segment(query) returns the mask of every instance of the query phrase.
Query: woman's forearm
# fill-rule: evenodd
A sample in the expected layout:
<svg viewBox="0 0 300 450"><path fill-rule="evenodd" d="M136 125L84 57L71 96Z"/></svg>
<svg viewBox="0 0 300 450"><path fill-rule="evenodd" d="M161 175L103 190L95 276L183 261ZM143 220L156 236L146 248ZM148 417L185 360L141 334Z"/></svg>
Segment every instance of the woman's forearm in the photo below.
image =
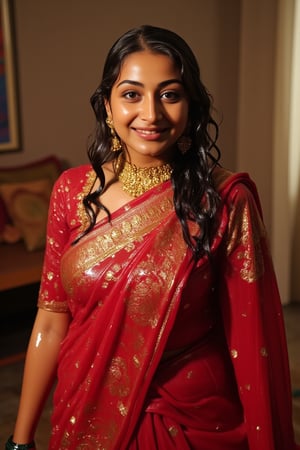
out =
<svg viewBox="0 0 300 450"><path fill-rule="evenodd" d="M66 333L69 322L69 318L68 314L54 313L39 310L32 332L28 347L25 365L19 408L13 436L13 440L18 443L26 443L32 440L44 405L55 379L56 373L58 355L61 343Z"/></svg>

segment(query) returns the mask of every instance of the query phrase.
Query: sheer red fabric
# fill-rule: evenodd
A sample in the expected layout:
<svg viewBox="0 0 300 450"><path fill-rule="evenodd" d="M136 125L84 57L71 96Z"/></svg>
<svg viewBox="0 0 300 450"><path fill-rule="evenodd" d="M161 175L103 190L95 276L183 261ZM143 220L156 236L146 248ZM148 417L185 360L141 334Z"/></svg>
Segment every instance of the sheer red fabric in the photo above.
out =
<svg viewBox="0 0 300 450"><path fill-rule="evenodd" d="M232 175L219 169L216 178L222 200L215 237L212 246L212 264L205 256L195 265L183 239L180 224L173 207L173 193L169 181L152 189L112 214L112 221L103 220L75 246L70 244L85 225L86 219L81 200L93 183L95 175L89 166L65 171L55 185L49 210L48 240L39 300L40 307L54 311L70 311L73 319L61 349L58 368L58 382L54 398L53 427L49 449L124 449L267 450L290 450L295 448L291 418L291 397L287 353L280 301L266 239L257 193L254 185L246 174Z"/></svg>

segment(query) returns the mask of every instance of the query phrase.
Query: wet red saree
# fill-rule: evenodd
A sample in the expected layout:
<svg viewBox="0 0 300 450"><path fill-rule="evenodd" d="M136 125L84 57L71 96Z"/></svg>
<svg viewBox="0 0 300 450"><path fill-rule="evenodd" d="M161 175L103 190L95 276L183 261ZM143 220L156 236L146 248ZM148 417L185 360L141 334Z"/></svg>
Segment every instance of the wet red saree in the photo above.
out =
<svg viewBox="0 0 300 450"><path fill-rule="evenodd" d="M220 210L218 229L212 247L215 263L214 272L205 257L194 266L182 237L180 224L174 212L172 188L169 181L153 189L112 214L112 222L102 221L75 246L70 246L84 222L85 216L80 206L82 197L89 188L94 176L87 166L66 171L55 185L50 206L47 247L39 301L39 306L53 311L70 311L73 319L61 349L58 368L58 382L54 398L53 429L49 449L150 450L156 449L235 450L290 450L294 448L292 427L289 376L280 301L268 252L255 187L246 174L229 176L224 170L219 172L220 193L223 200Z"/></svg>

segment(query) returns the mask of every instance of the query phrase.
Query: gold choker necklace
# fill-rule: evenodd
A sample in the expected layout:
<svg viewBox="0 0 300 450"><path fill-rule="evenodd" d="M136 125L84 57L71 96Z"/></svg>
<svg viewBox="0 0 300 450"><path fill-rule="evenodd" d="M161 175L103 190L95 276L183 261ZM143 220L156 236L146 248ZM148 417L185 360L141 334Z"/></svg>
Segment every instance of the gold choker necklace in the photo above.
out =
<svg viewBox="0 0 300 450"><path fill-rule="evenodd" d="M123 190L127 193L133 197L137 197L153 187L161 183L170 179L171 177L172 170L171 166L167 163L163 165L151 167L139 168L132 164L126 161L123 161L119 156L116 166L117 168L122 167L121 171L118 176L119 180L123 183Z"/></svg>

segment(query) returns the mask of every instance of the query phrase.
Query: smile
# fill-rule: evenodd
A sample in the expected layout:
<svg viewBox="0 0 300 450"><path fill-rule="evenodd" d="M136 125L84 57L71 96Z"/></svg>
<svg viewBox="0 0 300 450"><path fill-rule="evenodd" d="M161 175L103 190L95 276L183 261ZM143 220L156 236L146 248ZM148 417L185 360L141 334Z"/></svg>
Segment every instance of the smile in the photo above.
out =
<svg viewBox="0 0 300 450"><path fill-rule="evenodd" d="M145 139L149 141L154 140L152 141L157 140L161 138L163 133L166 132L167 128L153 129L146 129L134 128L134 130L139 137Z"/></svg>
<svg viewBox="0 0 300 450"><path fill-rule="evenodd" d="M166 130L164 129L150 129L152 130L146 129L141 129L135 128L135 131L140 134L144 134L149 135L159 134L163 132L164 131Z"/></svg>

